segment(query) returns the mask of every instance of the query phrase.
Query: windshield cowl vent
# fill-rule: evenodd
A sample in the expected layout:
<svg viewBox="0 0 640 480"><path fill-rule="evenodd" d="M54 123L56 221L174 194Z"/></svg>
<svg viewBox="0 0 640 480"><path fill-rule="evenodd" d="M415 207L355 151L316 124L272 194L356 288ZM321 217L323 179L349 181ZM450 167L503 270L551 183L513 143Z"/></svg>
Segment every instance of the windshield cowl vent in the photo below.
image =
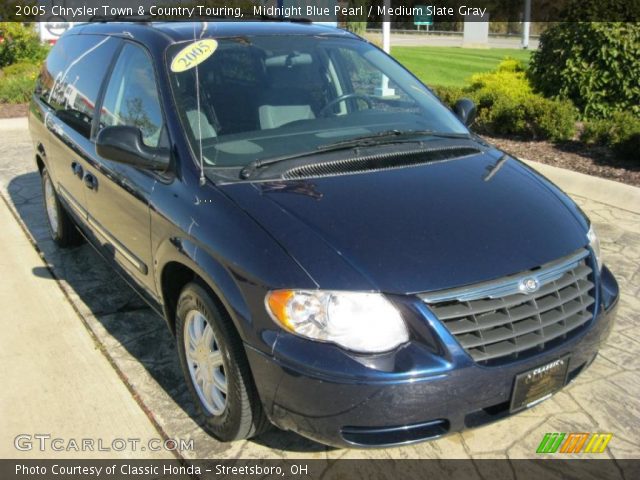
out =
<svg viewBox="0 0 640 480"><path fill-rule="evenodd" d="M294 179L307 178L380 171L440 162L478 154L482 151L474 147L452 147L404 152L400 153L395 152L336 160L327 162L313 163L292 168L283 173L282 178L287 179Z"/></svg>

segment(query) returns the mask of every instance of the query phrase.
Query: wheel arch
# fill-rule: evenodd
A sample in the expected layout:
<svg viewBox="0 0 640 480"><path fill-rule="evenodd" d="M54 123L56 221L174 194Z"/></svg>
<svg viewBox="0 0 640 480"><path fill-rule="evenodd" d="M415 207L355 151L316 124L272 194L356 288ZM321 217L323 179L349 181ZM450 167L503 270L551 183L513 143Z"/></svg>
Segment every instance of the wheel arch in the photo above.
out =
<svg viewBox="0 0 640 480"><path fill-rule="evenodd" d="M161 296L165 318L172 333L175 334L175 318L177 302L181 291L190 281L197 281L208 289L213 298L230 318L243 341L247 339L250 326L250 317L249 310L241 291L227 269L219 262L187 239L173 239L169 241L170 247L164 246L159 249L157 258L163 258L163 262L158 262L156 281Z"/></svg>
<svg viewBox="0 0 640 480"><path fill-rule="evenodd" d="M46 166L42 156L38 153L35 156L36 163L38 170L38 171L41 176L44 169Z"/></svg>

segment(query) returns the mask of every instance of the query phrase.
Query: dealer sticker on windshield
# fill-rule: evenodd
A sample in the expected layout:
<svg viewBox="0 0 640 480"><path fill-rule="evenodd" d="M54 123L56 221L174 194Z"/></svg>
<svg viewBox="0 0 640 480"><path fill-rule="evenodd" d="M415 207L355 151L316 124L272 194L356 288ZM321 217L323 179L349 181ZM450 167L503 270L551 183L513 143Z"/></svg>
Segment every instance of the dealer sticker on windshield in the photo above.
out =
<svg viewBox="0 0 640 480"><path fill-rule="evenodd" d="M215 51L218 45L217 41L213 39L202 39L188 45L177 53L173 59L170 66L171 71L177 73L186 71L200 64L210 57Z"/></svg>

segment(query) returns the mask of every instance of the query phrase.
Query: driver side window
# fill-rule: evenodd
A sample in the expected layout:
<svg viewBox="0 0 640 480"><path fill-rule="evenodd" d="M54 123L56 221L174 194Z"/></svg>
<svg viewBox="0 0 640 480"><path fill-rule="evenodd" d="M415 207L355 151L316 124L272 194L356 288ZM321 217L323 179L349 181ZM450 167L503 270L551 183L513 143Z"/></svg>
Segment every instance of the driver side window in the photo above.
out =
<svg viewBox="0 0 640 480"><path fill-rule="evenodd" d="M100 128L111 126L133 126L141 129L143 142L150 147L156 147L164 145L164 125L153 66L150 58L140 47L127 43L123 48L113 70L105 95L100 114Z"/></svg>

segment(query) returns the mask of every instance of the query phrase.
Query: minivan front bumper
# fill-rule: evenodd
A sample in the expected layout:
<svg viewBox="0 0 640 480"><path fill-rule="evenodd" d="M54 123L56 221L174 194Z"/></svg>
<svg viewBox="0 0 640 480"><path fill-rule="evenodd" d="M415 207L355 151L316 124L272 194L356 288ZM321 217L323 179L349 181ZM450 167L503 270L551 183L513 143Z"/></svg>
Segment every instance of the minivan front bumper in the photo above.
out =
<svg viewBox="0 0 640 480"><path fill-rule="evenodd" d="M569 354L568 382L573 381L595 358L599 348L611 331L619 294L618 284L611 273L605 266L600 276L598 300L593 321L581 334L556 347L530 357L498 366L483 366L476 363L460 349L454 347L440 352L412 342L394 353L375 357L347 355L341 349L285 334L275 345L273 356L269 356L247 345L246 349L259 393L271 421L280 428L293 431L324 444L340 447L379 447L410 443L434 438L453 432L482 425L509 416L511 393L516 375Z"/></svg>

